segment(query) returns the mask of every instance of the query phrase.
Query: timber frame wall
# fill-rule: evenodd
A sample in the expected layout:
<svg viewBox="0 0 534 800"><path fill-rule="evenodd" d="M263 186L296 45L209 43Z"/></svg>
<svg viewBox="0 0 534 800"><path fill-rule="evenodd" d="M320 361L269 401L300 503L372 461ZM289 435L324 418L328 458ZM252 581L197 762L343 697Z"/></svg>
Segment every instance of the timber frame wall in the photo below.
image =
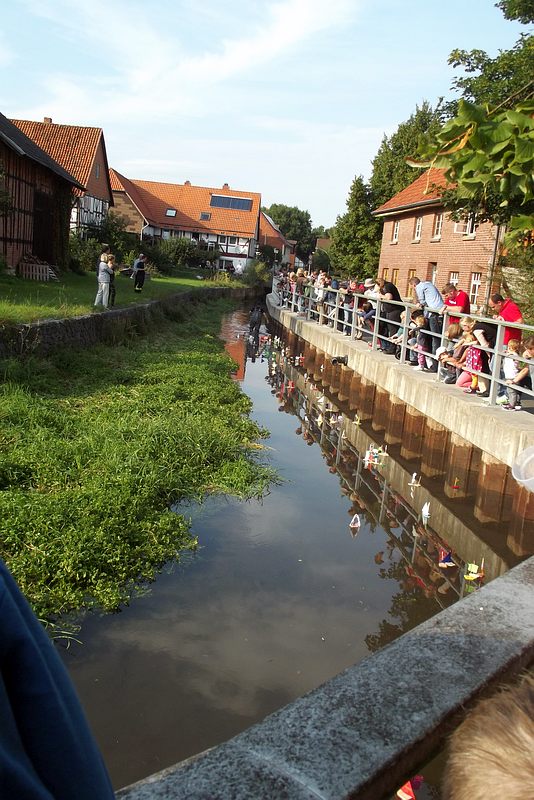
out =
<svg viewBox="0 0 534 800"><path fill-rule="evenodd" d="M16 268L25 254L30 253L61 267L66 267L68 255L69 222L73 198L70 185L52 172L26 157L22 157L0 142L0 165L4 169L3 188L11 198L12 208L6 215L0 215L0 254L6 261L9 267ZM36 216L36 202L40 197L46 199L46 212Z"/></svg>

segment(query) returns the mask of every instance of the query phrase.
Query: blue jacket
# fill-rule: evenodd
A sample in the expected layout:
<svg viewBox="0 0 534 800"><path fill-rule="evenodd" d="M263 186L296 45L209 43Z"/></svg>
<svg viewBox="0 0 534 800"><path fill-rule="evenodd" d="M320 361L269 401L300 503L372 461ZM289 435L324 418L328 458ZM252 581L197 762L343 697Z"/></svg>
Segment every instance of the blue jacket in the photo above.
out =
<svg viewBox="0 0 534 800"><path fill-rule="evenodd" d="M92 736L70 679L49 638L22 595L4 563L0 559L0 798L6 800L113 800L114 795L106 769Z"/></svg>

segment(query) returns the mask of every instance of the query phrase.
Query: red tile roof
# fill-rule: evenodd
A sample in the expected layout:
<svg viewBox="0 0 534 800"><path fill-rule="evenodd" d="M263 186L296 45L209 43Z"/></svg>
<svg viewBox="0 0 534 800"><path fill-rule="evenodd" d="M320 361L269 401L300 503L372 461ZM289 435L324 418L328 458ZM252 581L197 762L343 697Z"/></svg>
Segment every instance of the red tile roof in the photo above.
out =
<svg viewBox="0 0 534 800"><path fill-rule="evenodd" d="M0 139L6 146L15 151L18 155L22 155L52 171L71 184L75 189L79 190L84 189L68 171L41 148L30 138L26 135L0 112Z"/></svg>
<svg viewBox="0 0 534 800"><path fill-rule="evenodd" d="M407 187L396 194L389 200L373 212L376 216L388 212L415 207L419 205L426 205L439 200L440 194L433 186L444 188L447 184L443 170L431 168L418 177Z"/></svg>
<svg viewBox="0 0 534 800"><path fill-rule="evenodd" d="M271 217L262 211L260 215L260 229L259 244L267 244L276 247L282 244L292 246L288 239L284 235L278 226Z"/></svg>
<svg viewBox="0 0 534 800"><path fill-rule="evenodd" d="M75 177L78 182L87 187L99 144L103 136L102 128L58 124L50 122L38 122L22 120L11 120L22 132L61 165L66 170ZM106 164L103 169L108 169Z"/></svg>
<svg viewBox="0 0 534 800"><path fill-rule="evenodd" d="M193 186L189 182L178 184L128 179L111 168L110 175L114 191L125 191L146 221L156 227L169 230L182 230L241 235L245 237L252 237L256 235L258 219L261 203L261 194L253 192L229 189L226 184L223 188ZM251 199L252 203L251 211L216 207L209 205L212 195ZM167 208L176 210L176 216L166 216ZM210 214L209 219L200 219L201 213Z"/></svg>

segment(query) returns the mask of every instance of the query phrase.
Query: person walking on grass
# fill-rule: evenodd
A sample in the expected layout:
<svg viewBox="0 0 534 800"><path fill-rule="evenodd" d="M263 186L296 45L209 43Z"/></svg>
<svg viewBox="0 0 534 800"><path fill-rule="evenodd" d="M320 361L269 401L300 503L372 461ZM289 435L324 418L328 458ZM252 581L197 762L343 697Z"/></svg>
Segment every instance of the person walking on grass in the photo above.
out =
<svg viewBox="0 0 534 800"><path fill-rule="evenodd" d="M133 266L134 292L140 293L144 285L146 274L145 270L147 258L148 257L141 252L138 257L134 262Z"/></svg>
<svg viewBox="0 0 534 800"><path fill-rule="evenodd" d="M112 256L108 255L107 257L107 261L100 261L97 272L98 284L98 288L94 303L95 310L100 305L107 309L109 303L109 297L111 278L113 274L113 267L108 263L110 258L114 260Z"/></svg>
<svg viewBox="0 0 534 800"><path fill-rule="evenodd" d="M109 294L109 298L108 307L113 308L115 303L116 294L115 279L115 269L116 265L115 256L110 253L107 258L107 264L111 271L110 275Z"/></svg>

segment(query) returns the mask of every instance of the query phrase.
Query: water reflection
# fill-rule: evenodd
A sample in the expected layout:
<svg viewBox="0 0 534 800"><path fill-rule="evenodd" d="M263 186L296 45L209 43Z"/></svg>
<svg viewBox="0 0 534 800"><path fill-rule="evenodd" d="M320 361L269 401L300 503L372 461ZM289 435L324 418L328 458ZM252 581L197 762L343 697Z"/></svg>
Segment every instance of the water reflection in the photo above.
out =
<svg viewBox="0 0 534 800"><path fill-rule="evenodd" d="M363 463L370 447L385 449L355 416L336 404L306 375L303 363L282 353L283 342L269 340L264 329L253 351L248 338L248 313L229 315L222 330L238 367L236 375L254 403L254 418L273 433L268 441L270 462L283 478L262 501L241 502L219 497L186 509L201 548L178 565L168 565L148 592L117 615L88 615L81 626L82 647L74 645L63 655L89 716L116 787L120 787L229 738L377 649L455 600L466 590L465 563L485 561L486 575L500 574L508 565L479 534L451 515L425 485L410 487L413 470L407 470L389 454L379 453L375 463ZM430 518L424 526L420 509L430 497ZM357 512L361 525L352 535L348 524ZM439 566L450 549L453 567Z"/></svg>

